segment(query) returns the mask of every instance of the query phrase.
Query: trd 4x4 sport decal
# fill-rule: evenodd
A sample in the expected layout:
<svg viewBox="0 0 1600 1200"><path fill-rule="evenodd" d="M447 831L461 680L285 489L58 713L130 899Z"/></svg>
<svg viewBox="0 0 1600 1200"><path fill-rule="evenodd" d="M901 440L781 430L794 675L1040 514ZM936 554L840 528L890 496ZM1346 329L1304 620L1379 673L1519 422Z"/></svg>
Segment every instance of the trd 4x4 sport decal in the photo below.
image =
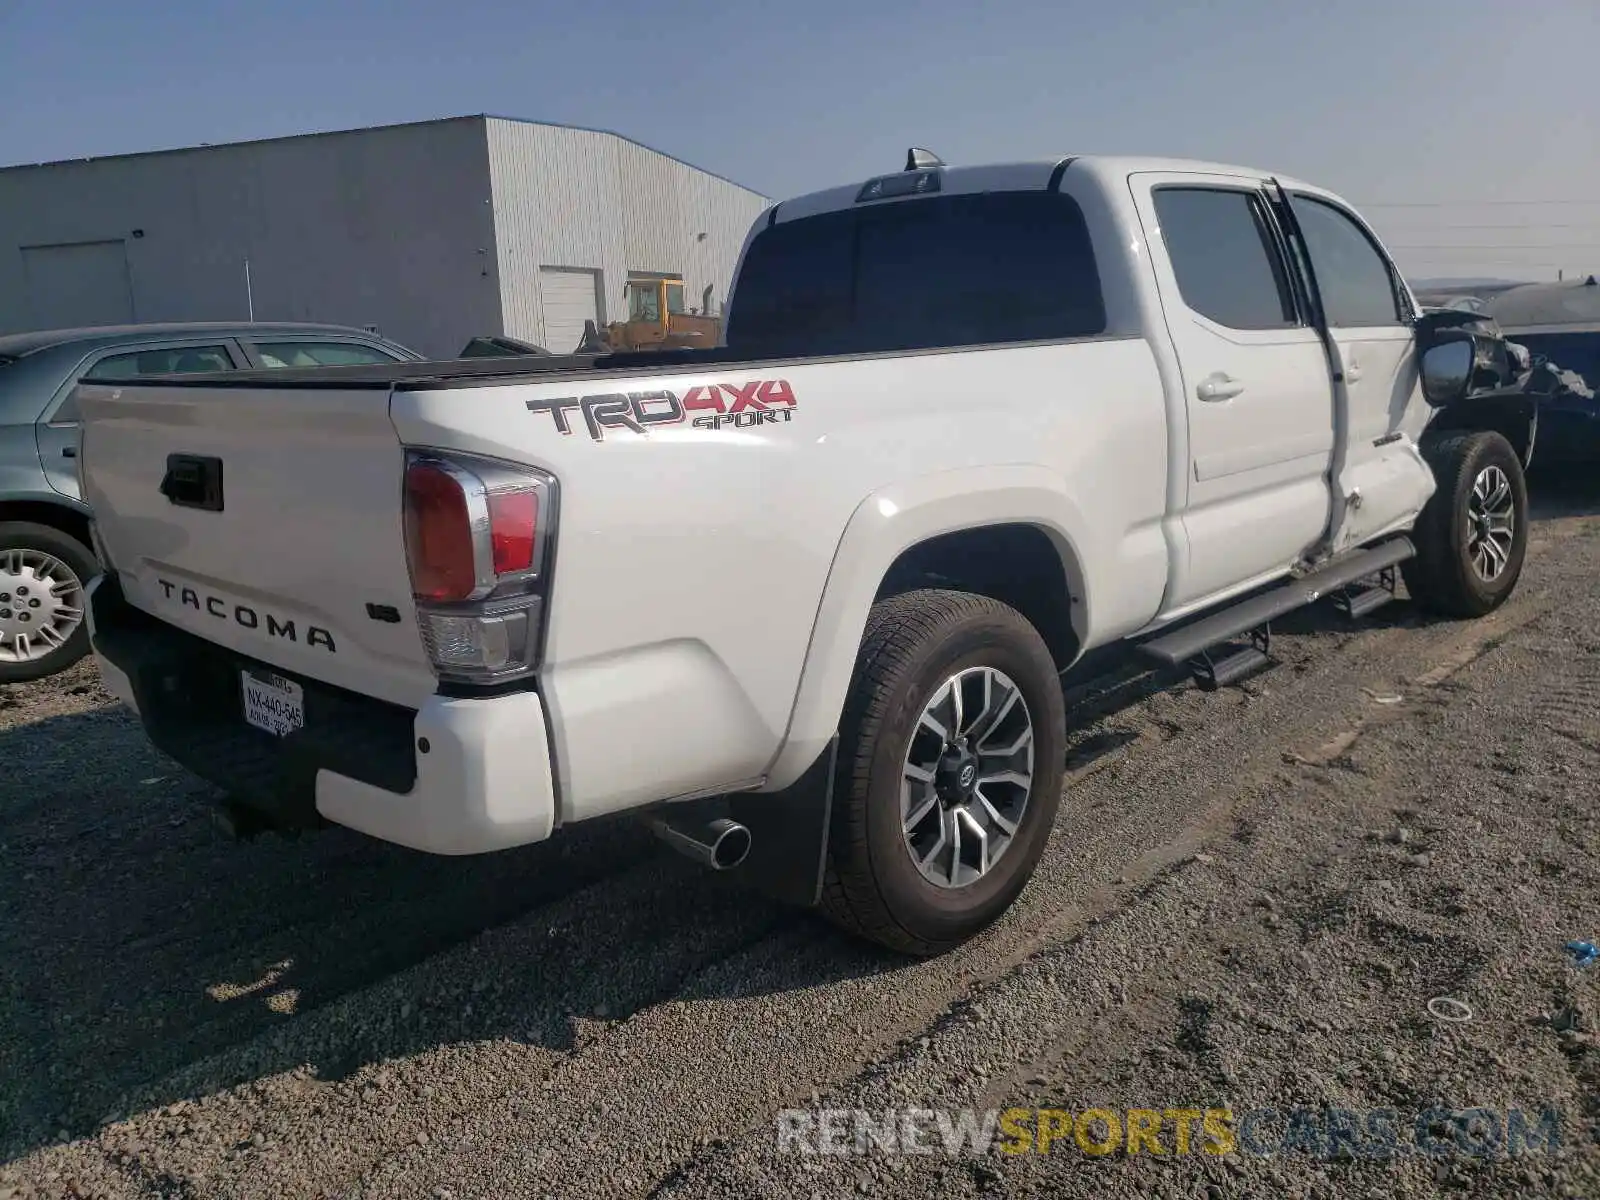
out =
<svg viewBox="0 0 1600 1200"><path fill-rule="evenodd" d="M787 380L761 380L739 384L696 385L681 397L668 390L605 394L526 401L530 412L548 412L561 435L573 433L569 412L580 409L590 437L602 442L608 429L624 429L643 434L654 428L691 422L694 428L714 430L740 428L790 421L798 404Z"/></svg>

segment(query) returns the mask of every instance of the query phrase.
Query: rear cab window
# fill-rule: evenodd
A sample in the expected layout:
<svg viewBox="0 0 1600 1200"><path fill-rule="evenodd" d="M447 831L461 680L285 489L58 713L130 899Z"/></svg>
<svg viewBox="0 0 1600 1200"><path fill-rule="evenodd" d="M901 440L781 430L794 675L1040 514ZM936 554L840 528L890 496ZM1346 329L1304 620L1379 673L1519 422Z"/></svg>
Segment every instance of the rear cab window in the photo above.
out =
<svg viewBox="0 0 1600 1200"><path fill-rule="evenodd" d="M1106 330L1106 315L1098 271L1084 216L1074 200L1054 191L940 195L825 213L777 223L757 233L746 252L728 314L726 345L732 353L769 356L883 353L1098 336Z"/></svg>

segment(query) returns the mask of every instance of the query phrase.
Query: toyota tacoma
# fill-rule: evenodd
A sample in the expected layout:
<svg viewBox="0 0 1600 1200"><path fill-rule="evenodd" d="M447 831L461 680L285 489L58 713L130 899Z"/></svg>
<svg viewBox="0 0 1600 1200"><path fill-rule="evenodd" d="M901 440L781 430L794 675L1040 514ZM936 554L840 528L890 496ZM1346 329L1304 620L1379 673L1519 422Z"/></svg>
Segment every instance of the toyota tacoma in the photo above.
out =
<svg viewBox="0 0 1600 1200"><path fill-rule="evenodd" d="M1089 651L1117 643L1216 689L1271 663L1270 622L1324 596L1358 618L1406 587L1414 602L1457 619L1488 613L1511 594L1523 564L1534 418L1500 336L1467 313L1422 313L1380 240L1352 207L1326 189L1259 170L1174 160L1080 157L960 169L913 149L902 171L776 204L750 230L729 295L722 344L711 348L85 381L79 465L103 571L89 591L92 645L110 691L136 710L156 745L225 792L235 817L281 828L334 823L428 852L471 855L544 840L572 824L630 812L683 851L902 952L937 954L982 930L1010 905L1035 869L1062 803L1066 719L1060 675Z"/></svg>

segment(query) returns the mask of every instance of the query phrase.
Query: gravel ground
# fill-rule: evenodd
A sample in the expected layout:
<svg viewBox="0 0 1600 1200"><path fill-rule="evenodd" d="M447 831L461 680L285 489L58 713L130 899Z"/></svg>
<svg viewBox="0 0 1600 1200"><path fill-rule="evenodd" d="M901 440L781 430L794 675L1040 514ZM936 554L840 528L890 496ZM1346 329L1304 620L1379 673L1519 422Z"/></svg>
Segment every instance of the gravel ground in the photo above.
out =
<svg viewBox="0 0 1600 1200"><path fill-rule="evenodd" d="M38 685L0 688L0 1196L1600 1196L1600 969L1568 966L1561 946L1573 937L1600 940L1600 500L1592 487L1548 495L1518 595L1479 623L1424 622L1405 602L1349 628L1330 613L1302 613L1274 638L1281 665L1241 687L1210 696L1126 673L1074 683L1069 785L1054 839L1019 904L993 931L936 962L909 962L854 943L809 916L756 901L670 855L628 823L600 825L524 850L479 859L432 859L337 831L302 839L228 843L206 816L206 789L151 749L86 668ZM1162 1152L1087 1154L1069 1130L1050 1152L862 1155L779 1152L774 1121L818 1120L821 1110L1155 1110ZM1561 1145L1553 1154L1407 1154L1416 1114L1437 1107L1561 1112ZM1351 1158L1304 1152L1330 1121L1323 1108L1398 1113L1399 1151ZM1179 1154L1170 1109L1266 1110L1248 1146ZM1302 1106L1323 1123L1286 1150L1287 1113ZM1428 1015L1428 1000L1462 999L1472 1018L1449 1024Z"/></svg>

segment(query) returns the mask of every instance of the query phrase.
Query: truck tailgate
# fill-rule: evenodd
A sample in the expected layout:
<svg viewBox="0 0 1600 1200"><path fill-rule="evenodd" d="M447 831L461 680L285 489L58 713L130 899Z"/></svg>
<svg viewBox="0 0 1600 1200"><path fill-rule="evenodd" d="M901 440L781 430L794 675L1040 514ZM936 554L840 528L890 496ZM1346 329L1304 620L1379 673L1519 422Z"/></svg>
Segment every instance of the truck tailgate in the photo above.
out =
<svg viewBox="0 0 1600 1200"><path fill-rule="evenodd" d="M84 416L81 468L85 500L91 505L104 549L131 604L164 621L242 654L327 683L413 707L437 688L415 621L403 534L402 498L404 455L389 413L389 387L305 387L84 384L77 393Z"/></svg>

